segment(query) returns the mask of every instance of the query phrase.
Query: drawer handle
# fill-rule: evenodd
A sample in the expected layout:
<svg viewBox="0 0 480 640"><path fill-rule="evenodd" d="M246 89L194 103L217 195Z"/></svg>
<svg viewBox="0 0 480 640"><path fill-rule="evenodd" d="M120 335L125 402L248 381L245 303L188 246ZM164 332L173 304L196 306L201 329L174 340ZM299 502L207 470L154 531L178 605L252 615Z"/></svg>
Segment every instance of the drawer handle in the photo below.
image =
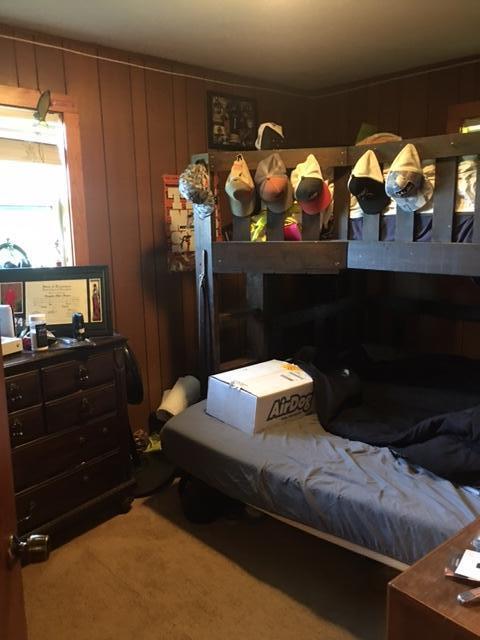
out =
<svg viewBox="0 0 480 640"><path fill-rule="evenodd" d="M79 372L78 370L79 376L79 380L82 382L88 382L89 378L89 375L88 368L83 365L79 367Z"/></svg>
<svg viewBox="0 0 480 640"><path fill-rule="evenodd" d="M89 482L90 478L88 474L84 474L82 477L82 481L86 483Z"/></svg>
<svg viewBox="0 0 480 640"><path fill-rule="evenodd" d="M79 436L79 438L78 440L80 445L84 445L86 443L87 439L85 436Z"/></svg>
<svg viewBox="0 0 480 640"><path fill-rule="evenodd" d="M29 521L32 517L33 516L33 512L36 506L36 504L34 501L30 501L29 505L28 506L28 515L23 518L19 520L18 519L17 525L20 525L24 523Z"/></svg>
<svg viewBox="0 0 480 640"><path fill-rule="evenodd" d="M92 407L90 401L86 398L82 398L80 406L80 410L83 415L87 415L92 412Z"/></svg>
<svg viewBox="0 0 480 640"><path fill-rule="evenodd" d="M110 431L108 427L104 426L101 431L103 435L107 435L109 432Z"/></svg>
<svg viewBox="0 0 480 640"><path fill-rule="evenodd" d="M8 386L8 394L11 401L13 403L20 401L24 398L23 397L20 387L15 383L10 383Z"/></svg>
<svg viewBox="0 0 480 640"><path fill-rule="evenodd" d="M15 418L12 423L11 426L11 434L13 438L20 438L24 436L23 428L23 424L21 420L19 418Z"/></svg>

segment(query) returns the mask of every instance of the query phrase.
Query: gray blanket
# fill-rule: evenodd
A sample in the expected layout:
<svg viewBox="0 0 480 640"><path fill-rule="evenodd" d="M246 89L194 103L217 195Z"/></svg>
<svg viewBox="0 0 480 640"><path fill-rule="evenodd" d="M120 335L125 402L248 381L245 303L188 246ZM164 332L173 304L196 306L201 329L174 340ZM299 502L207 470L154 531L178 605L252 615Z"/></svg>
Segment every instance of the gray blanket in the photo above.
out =
<svg viewBox="0 0 480 640"><path fill-rule="evenodd" d="M451 483L396 457L387 449L344 439L327 433L320 427L316 415L285 422L261 434L249 435L205 414L203 401L191 407L168 422L162 433L162 443L167 456L183 469L234 498L313 527L406 563L414 562L480 515L480 495L469 488L456 487Z"/></svg>

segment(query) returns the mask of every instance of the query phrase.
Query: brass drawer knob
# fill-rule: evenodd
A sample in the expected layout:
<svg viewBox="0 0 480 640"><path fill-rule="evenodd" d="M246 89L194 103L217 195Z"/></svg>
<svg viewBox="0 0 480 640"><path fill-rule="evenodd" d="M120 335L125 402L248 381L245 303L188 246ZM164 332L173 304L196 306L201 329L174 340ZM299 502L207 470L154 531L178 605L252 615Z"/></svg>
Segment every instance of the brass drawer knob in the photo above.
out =
<svg viewBox="0 0 480 640"><path fill-rule="evenodd" d="M109 432L109 428L105 426L104 426L101 431L103 435L107 435Z"/></svg>
<svg viewBox="0 0 480 640"><path fill-rule="evenodd" d="M23 428L23 424L21 420L19 418L15 418L11 424L10 426L11 432L11 436L14 438L20 438L24 436Z"/></svg>
<svg viewBox="0 0 480 640"><path fill-rule="evenodd" d="M80 410L83 415L88 415L92 410L92 406L89 400L89 399L85 397L81 399L80 408Z"/></svg>
<svg viewBox="0 0 480 640"><path fill-rule="evenodd" d="M83 365L80 365L78 370L78 374L80 382L84 383L88 382L89 378L89 372L87 367Z"/></svg>
<svg viewBox="0 0 480 640"><path fill-rule="evenodd" d="M21 389L18 384L14 383L9 383L7 389L8 387L8 395L11 402L14 403L22 400L23 399L23 395L21 391Z"/></svg>

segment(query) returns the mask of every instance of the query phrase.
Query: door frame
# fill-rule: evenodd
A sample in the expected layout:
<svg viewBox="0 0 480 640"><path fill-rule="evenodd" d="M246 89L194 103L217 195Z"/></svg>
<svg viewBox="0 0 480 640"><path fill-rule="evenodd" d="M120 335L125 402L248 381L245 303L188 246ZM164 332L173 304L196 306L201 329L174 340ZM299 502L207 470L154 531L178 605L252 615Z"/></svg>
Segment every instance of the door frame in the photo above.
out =
<svg viewBox="0 0 480 640"><path fill-rule="evenodd" d="M8 552L10 536L16 532L17 522L16 515L9 428L7 410L3 360L0 349L0 637L6 640L27 640L27 632L20 561L11 564Z"/></svg>

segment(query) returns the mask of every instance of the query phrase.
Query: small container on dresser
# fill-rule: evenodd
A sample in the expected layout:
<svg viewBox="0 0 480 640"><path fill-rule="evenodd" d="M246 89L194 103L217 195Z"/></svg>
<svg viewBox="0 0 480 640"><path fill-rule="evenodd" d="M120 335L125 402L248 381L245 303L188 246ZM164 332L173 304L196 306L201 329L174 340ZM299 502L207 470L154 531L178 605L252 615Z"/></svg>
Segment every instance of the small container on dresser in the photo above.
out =
<svg viewBox="0 0 480 640"><path fill-rule="evenodd" d="M4 364L10 434L11 440L19 535L40 532L54 533L89 509L107 501L117 501L122 508L128 507L133 494L133 481L130 453L131 436L128 418L125 380L124 337L114 336L106 338L97 338L94 345L88 344L73 348L57 348L44 352L18 354L4 358Z"/></svg>

